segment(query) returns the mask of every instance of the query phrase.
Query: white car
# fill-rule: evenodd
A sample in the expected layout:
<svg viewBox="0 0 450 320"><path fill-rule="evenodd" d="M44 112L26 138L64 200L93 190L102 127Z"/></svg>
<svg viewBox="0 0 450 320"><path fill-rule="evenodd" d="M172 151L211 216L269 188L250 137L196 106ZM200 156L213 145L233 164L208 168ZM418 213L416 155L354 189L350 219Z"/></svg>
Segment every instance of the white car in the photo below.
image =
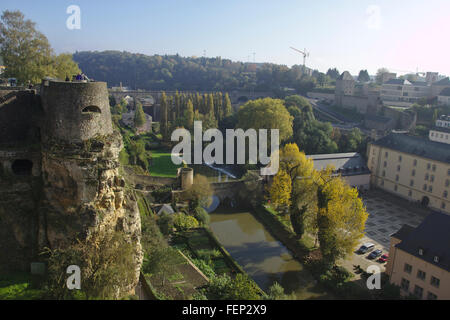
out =
<svg viewBox="0 0 450 320"><path fill-rule="evenodd" d="M363 254L367 252L369 252L373 250L375 246L373 243L367 243L363 244L358 250L358 253Z"/></svg>

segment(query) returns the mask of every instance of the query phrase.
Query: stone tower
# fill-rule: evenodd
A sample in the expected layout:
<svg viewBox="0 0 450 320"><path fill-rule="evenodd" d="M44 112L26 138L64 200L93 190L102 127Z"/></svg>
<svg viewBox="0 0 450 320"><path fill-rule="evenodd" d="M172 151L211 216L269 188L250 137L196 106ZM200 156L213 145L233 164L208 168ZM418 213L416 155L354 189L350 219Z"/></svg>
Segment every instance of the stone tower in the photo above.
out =
<svg viewBox="0 0 450 320"><path fill-rule="evenodd" d="M43 139L56 139L71 143L78 143L99 136L105 136L113 133L107 87L106 82L67 82L43 80L41 87L41 93L42 105L45 115L42 131Z"/></svg>

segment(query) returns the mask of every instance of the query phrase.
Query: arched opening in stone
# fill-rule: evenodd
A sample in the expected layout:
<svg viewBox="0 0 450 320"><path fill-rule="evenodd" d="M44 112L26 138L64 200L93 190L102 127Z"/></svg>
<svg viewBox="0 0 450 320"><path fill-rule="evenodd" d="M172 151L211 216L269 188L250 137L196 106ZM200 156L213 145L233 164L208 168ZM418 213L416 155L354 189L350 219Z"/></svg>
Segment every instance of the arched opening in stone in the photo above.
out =
<svg viewBox="0 0 450 320"><path fill-rule="evenodd" d="M426 196L425 195L422 199L421 204L422 206L427 207L428 207L430 201L428 197Z"/></svg>
<svg viewBox="0 0 450 320"><path fill-rule="evenodd" d="M99 107L95 106L87 106L89 107L85 107L82 111L82 113L101 113L101 109Z"/></svg>
<svg viewBox="0 0 450 320"><path fill-rule="evenodd" d="M32 173L32 169L33 165L32 161L25 159L17 159L19 160L15 160L12 165L12 171L15 175L24 176L30 176Z"/></svg>

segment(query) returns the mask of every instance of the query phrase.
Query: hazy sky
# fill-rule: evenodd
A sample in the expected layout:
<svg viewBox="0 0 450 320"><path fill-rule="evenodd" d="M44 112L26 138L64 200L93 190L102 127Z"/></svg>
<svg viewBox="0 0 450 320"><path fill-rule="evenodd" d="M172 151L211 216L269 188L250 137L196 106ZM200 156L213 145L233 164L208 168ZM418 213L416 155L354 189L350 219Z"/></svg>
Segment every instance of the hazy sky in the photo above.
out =
<svg viewBox="0 0 450 320"><path fill-rule="evenodd" d="M336 67L341 71L348 70L354 75L361 69L367 69L373 75L379 67L386 67L394 71L436 71L450 76L450 18L450 0L324 0L317 1L289 0L166 0L162 1L144 0L117 1L113 0L20 0L2 0L0 9L19 9L30 19L36 22L58 53L88 50L120 50L150 54L179 54L183 56L202 56L205 50L207 56L219 56L241 61L253 61L253 52L257 62L270 62L290 65L302 63L302 57L288 47L292 46L301 49L306 48L311 53L306 65L324 72L330 67ZM81 10L81 30L69 30L66 26L67 15L66 10L69 5L78 5Z"/></svg>

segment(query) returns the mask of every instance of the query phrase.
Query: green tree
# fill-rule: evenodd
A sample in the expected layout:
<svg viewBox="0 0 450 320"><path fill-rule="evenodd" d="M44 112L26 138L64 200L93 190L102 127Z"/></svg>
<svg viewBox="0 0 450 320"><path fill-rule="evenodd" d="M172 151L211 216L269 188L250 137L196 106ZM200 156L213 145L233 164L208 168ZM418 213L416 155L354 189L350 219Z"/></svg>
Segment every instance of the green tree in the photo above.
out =
<svg viewBox="0 0 450 320"><path fill-rule="evenodd" d="M368 71L366 70L360 70L358 77L358 81L361 82L366 82L370 81L370 77Z"/></svg>
<svg viewBox="0 0 450 320"><path fill-rule="evenodd" d="M54 74L54 67L52 59L53 52L46 36L36 29L36 24L30 20L26 20L23 14L19 11L11 11L5 10L1 16L0 31L0 52L6 66L5 77L16 77L19 83L25 84L29 79L33 83L38 83L44 77Z"/></svg>
<svg viewBox="0 0 450 320"><path fill-rule="evenodd" d="M189 202L189 210L193 213L196 208L200 206L204 207L208 207L211 203L211 197L213 193L213 190L207 177L197 174L194 177L193 183L185 192L185 197Z"/></svg>
<svg viewBox="0 0 450 320"><path fill-rule="evenodd" d="M10 11L6 10L2 13L0 25L0 54L3 58L6 67L5 76L17 78L19 83L24 84L30 81L35 84L40 82L45 77L55 77L60 79L64 79L80 72L78 65L72 60L72 55L65 53L55 56L46 36L36 29L36 24L30 20L26 20L23 14L19 11Z"/></svg>
<svg viewBox="0 0 450 320"><path fill-rule="evenodd" d="M225 94L224 103L224 116L227 117L231 116L233 112L231 101L229 97L228 93Z"/></svg>
<svg viewBox="0 0 450 320"><path fill-rule="evenodd" d="M146 256L144 262L143 267L143 271L146 273L158 275L161 277L161 284L164 288L166 280L169 276L177 271L177 265L178 265L184 262L184 260L175 248L165 246L167 247L162 247L156 248Z"/></svg>
<svg viewBox="0 0 450 320"><path fill-rule="evenodd" d="M327 75L332 79L335 80L340 76L340 72L336 69L338 68L332 68L334 69L329 68L326 74Z"/></svg>
<svg viewBox="0 0 450 320"><path fill-rule="evenodd" d="M136 108L134 118L134 122L135 128L139 128L143 126L146 122L146 118L145 114L143 110L142 104L138 102L136 105Z"/></svg>
<svg viewBox="0 0 450 320"><path fill-rule="evenodd" d="M66 79L68 76L71 80L73 75L76 75L81 73L81 71L78 66L78 64L73 61L73 57L72 54L67 53L64 53L60 54L54 58L54 64L56 71L56 78L59 79Z"/></svg>
<svg viewBox="0 0 450 320"><path fill-rule="evenodd" d="M190 129L188 130L193 130L194 124L194 110L193 105L191 100L189 99L187 103L187 105L186 109L184 113L184 122L185 128Z"/></svg>
<svg viewBox="0 0 450 320"><path fill-rule="evenodd" d="M166 141L170 138L168 136L169 134L169 128L168 117L169 107L167 97L164 91L161 95L160 108L161 112L160 121L160 131L164 140Z"/></svg>
<svg viewBox="0 0 450 320"><path fill-rule="evenodd" d="M285 141L291 137L293 132L292 125L293 119L285 107L282 100L269 98L266 98L249 101L241 107L238 113L238 127L246 130L251 128L256 130L261 129L279 129L280 140Z"/></svg>

